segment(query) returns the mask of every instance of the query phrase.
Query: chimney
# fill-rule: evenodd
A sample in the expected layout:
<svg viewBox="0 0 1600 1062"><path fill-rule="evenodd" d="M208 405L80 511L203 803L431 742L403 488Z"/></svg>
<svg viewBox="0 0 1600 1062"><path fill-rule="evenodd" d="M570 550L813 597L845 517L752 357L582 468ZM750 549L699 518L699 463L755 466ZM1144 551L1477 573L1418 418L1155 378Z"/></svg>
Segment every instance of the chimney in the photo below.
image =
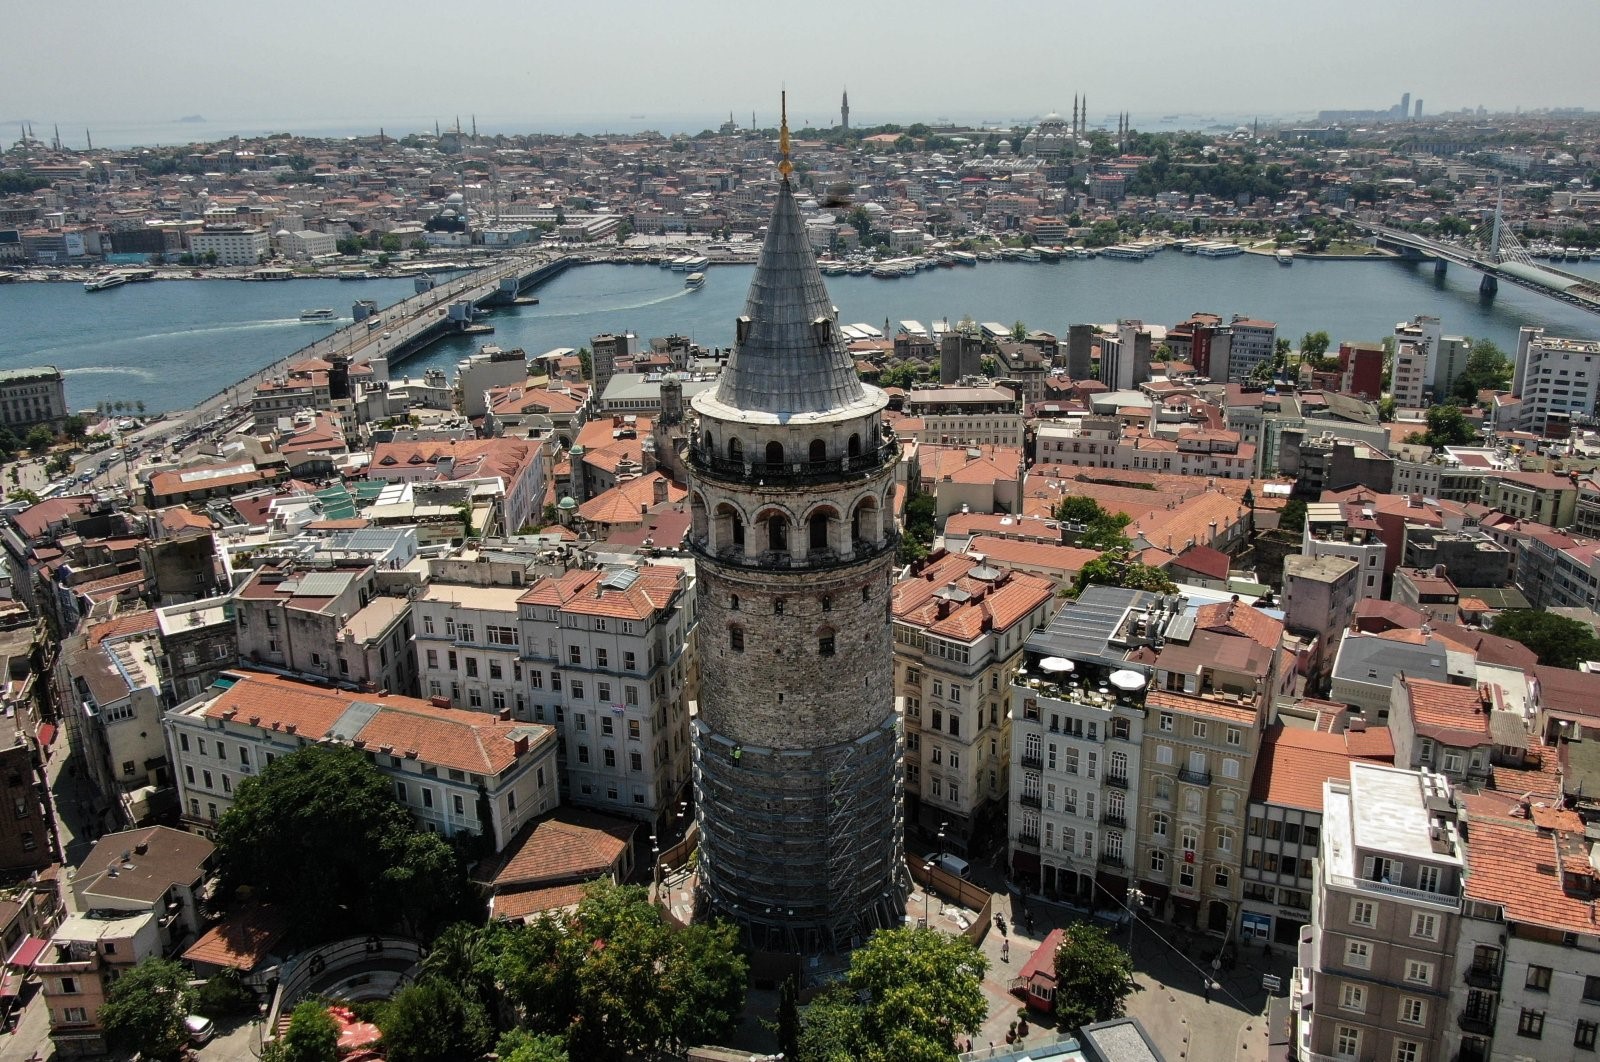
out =
<svg viewBox="0 0 1600 1062"><path fill-rule="evenodd" d="M135 845L134 852L139 855L144 855L148 853L149 847L148 842L142 841Z"/></svg>
<svg viewBox="0 0 1600 1062"><path fill-rule="evenodd" d="M652 489L653 497L653 503L658 505L666 503L668 499L668 484L665 477L659 476L654 480Z"/></svg>
<svg viewBox="0 0 1600 1062"><path fill-rule="evenodd" d="M499 709L498 718L502 721L511 721L511 710L508 708Z"/></svg>

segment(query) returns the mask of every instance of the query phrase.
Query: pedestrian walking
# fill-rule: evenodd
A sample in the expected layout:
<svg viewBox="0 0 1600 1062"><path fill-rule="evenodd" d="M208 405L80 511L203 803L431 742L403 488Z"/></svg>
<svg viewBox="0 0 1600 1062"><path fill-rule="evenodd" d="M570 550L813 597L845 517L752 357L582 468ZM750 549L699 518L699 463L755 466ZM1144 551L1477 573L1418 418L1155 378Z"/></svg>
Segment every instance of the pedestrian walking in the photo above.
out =
<svg viewBox="0 0 1600 1062"><path fill-rule="evenodd" d="M1002 940L1002 961L1009 963L1009 939L1007 938Z"/></svg>

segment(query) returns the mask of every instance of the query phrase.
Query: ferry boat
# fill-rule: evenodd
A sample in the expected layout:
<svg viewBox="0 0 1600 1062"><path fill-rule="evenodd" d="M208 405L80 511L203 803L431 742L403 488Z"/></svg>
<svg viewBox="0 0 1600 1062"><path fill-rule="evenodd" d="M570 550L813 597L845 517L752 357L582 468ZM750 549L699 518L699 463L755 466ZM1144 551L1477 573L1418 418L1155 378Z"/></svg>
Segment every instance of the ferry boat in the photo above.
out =
<svg viewBox="0 0 1600 1062"><path fill-rule="evenodd" d="M957 264L965 266L975 266L978 260L978 256L970 252L962 251L955 251L951 253L953 259Z"/></svg>
<svg viewBox="0 0 1600 1062"><path fill-rule="evenodd" d="M337 316L335 311L329 307L303 310L299 316L299 321L309 323L318 323L335 320Z"/></svg>
<svg viewBox="0 0 1600 1062"><path fill-rule="evenodd" d="M1142 248L1126 245L1119 245L1101 249L1102 257L1121 260L1135 260L1142 261L1148 256L1147 252Z"/></svg>
<svg viewBox="0 0 1600 1062"><path fill-rule="evenodd" d="M1280 250L1275 253L1275 259L1280 266L1291 267L1294 263L1294 255L1293 251L1287 250Z"/></svg>
<svg viewBox="0 0 1600 1062"><path fill-rule="evenodd" d="M1024 248L1017 255L1017 260L1025 262L1031 262L1036 263L1042 261L1042 255L1039 250L1031 248Z"/></svg>
<svg viewBox="0 0 1600 1062"><path fill-rule="evenodd" d="M686 289L697 290L703 286L705 282L705 274L702 272L693 272L686 277L685 284Z"/></svg>
<svg viewBox="0 0 1600 1062"><path fill-rule="evenodd" d="M1199 247L1195 253L1202 257L1216 258L1236 256L1244 253L1243 248L1235 244L1225 243L1209 243Z"/></svg>
<svg viewBox="0 0 1600 1062"><path fill-rule="evenodd" d="M86 292L93 292L106 290L124 285L128 282L128 278L120 273L111 273L97 277L85 282L83 286Z"/></svg>

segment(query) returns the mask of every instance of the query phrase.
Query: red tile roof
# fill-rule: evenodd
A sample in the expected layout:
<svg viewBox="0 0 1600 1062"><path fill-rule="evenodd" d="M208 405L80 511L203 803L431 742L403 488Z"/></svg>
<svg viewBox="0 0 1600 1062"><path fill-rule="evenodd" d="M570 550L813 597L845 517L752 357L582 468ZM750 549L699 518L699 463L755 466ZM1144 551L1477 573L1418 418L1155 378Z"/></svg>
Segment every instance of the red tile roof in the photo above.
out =
<svg viewBox="0 0 1600 1062"><path fill-rule="evenodd" d="M564 808L523 828L504 851L480 872L482 880L496 891L587 881L621 872L627 849L639 827L639 823L573 808Z"/></svg>
<svg viewBox="0 0 1600 1062"><path fill-rule="evenodd" d="M1491 743L1490 718L1475 687L1453 685L1420 678L1405 677L1401 681L1409 701L1413 726L1417 734L1453 746L1469 746Z"/></svg>
<svg viewBox="0 0 1600 1062"><path fill-rule="evenodd" d="M1348 781L1352 761L1393 763L1393 743L1374 740L1389 737L1388 728L1372 728L1365 731L1336 734L1299 728L1288 728L1278 724L1264 732L1252 786L1251 800L1320 812L1323 806L1323 783L1328 780ZM1360 738L1362 745L1376 748L1358 751L1348 738ZM1381 754L1381 746L1387 744L1387 755Z"/></svg>
<svg viewBox="0 0 1600 1062"><path fill-rule="evenodd" d="M238 970L247 973L253 970L269 957L287 935L291 925L289 917L271 905L251 905L232 912L192 944L183 954L183 959L188 962Z"/></svg>

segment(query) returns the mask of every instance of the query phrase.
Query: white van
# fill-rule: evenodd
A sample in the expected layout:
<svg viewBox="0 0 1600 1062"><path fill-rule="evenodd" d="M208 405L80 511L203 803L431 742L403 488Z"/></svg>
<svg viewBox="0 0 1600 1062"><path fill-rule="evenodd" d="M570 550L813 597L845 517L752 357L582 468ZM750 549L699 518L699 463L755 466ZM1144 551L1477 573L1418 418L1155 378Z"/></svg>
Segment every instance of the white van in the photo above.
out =
<svg viewBox="0 0 1600 1062"><path fill-rule="evenodd" d="M970 864L965 860L953 854L947 853L937 853L929 858L929 862L946 872L964 879L968 879L970 874Z"/></svg>

